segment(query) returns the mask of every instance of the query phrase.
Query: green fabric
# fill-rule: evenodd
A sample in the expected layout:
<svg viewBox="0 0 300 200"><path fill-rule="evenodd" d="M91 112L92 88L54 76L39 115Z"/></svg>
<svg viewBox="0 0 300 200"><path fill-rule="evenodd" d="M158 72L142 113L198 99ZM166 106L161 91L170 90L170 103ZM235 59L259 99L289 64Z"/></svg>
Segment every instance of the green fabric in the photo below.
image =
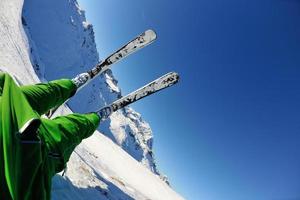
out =
<svg viewBox="0 0 300 200"><path fill-rule="evenodd" d="M46 119L42 119L42 123L40 127L40 135L47 146L51 153L60 155L61 159L55 170L57 173L63 170L73 151L78 144L84 139L88 137L95 131L99 124L100 120L99 116L93 112L89 114L72 114L65 116L61 117L57 117L52 120Z"/></svg>
<svg viewBox="0 0 300 200"><path fill-rule="evenodd" d="M52 81L46 84L44 83L40 83L33 86L32 85L28 86L22 86L20 87L27 99L30 104L34 109L37 112L41 115L46 113L52 108L65 102L65 100L74 95L76 90L76 86L68 79L62 79L58 80Z"/></svg>
<svg viewBox="0 0 300 200"><path fill-rule="evenodd" d="M75 93L76 87L70 80L64 79L53 81L47 84L39 84L32 86L17 87L12 78L7 74L0 73L0 114L1 118L0 123L0 178L1 182L0 189L0 199L10 200L50 199L51 189L51 179L55 174L63 169L71 154L75 147L85 138L91 135L95 130L101 120L96 113L86 114L73 114L62 117L58 117L52 120L40 118L40 115L45 113L51 108L58 106ZM37 119L42 121L38 132L41 142L31 143L26 143L19 138L19 131L30 119Z"/></svg>

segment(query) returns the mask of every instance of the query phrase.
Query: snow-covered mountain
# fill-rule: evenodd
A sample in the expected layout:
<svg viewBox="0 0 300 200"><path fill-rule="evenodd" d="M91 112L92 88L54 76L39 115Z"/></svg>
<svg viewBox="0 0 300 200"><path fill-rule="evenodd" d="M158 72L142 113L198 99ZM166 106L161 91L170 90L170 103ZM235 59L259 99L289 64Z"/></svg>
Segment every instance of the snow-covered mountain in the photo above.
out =
<svg viewBox="0 0 300 200"><path fill-rule="evenodd" d="M81 72L85 71L98 62L98 54L94 39L93 27L86 21L84 13L79 7L76 0L0 0L0 70L10 73L20 84L28 84L65 77L70 78ZM130 108L126 108L113 114L111 118L101 125L94 135L84 141L73 153L64 176L58 175L53 179L53 199L183 199L170 188L160 177L153 158L152 149L153 138L150 126L142 120L141 115ZM79 92L73 100L68 103L74 112L88 112L96 110L121 96L121 91L113 74L109 71L94 81L86 88ZM63 106L55 115L67 114L72 111L67 106Z"/></svg>

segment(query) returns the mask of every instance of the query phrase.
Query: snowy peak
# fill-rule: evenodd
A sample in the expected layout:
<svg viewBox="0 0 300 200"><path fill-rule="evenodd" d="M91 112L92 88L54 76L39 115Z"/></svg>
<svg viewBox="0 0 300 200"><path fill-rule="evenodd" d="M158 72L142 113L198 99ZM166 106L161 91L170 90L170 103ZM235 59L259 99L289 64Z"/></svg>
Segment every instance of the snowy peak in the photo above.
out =
<svg viewBox="0 0 300 200"><path fill-rule="evenodd" d="M157 174L159 174L154 158L152 150L153 146L153 138L152 131L149 124L143 120L140 114L135 111L130 107L126 107L118 112L113 113L110 119L109 132L108 136L119 145L126 151L134 158L142 163L152 171ZM111 70L107 70L105 74L107 88L109 88L111 93L115 94L114 100L122 96L121 91L117 85L117 80L113 76ZM106 131L102 131L107 133L107 128ZM110 100L113 101L113 99Z"/></svg>
<svg viewBox="0 0 300 200"><path fill-rule="evenodd" d="M45 73L41 73L47 80L51 80L59 78L72 78L81 73L89 69L96 64L99 60L94 37L93 26L86 21L84 13L79 7L76 1L59 0L45 1L32 0L30 1L25 1L23 12L23 18L27 25L28 35L34 43L35 48L33 52L33 57L39 57L38 65L40 66L40 70ZM97 79L90 84L90 86L79 92L69 103L76 112L90 112L100 107L105 104L105 99L98 97L100 90L100 88L96 86L103 84L103 80Z"/></svg>

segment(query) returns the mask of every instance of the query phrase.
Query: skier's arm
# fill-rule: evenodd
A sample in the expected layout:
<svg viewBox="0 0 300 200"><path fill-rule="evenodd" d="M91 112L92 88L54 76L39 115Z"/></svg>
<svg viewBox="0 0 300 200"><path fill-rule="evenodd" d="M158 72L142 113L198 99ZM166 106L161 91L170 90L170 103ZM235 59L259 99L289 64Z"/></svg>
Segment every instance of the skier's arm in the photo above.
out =
<svg viewBox="0 0 300 200"><path fill-rule="evenodd" d="M26 86L22 86L21 89L33 109L41 115L47 113L50 109L54 107L59 106L64 103L67 99L74 95L76 91L76 86L71 80L67 79L62 79L58 80L52 81L48 83L42 83L34 85Z"/></svg>
<svg viewBox="0 0 300 200"><path fill-rule="evenodd" d="M66 116L60 116L55 118L51 120L42 118L42 123L40 127L40 135L41 139L45 142L49 152L53 155L57 155L61 158L61 162L56 163L55 170L56 172L60 172L62 170L69 159L76 146L80 144L82 140L92 135L99 125L100 121L100 117L96 113L82 114L78 114L74 113Z"/></svg>

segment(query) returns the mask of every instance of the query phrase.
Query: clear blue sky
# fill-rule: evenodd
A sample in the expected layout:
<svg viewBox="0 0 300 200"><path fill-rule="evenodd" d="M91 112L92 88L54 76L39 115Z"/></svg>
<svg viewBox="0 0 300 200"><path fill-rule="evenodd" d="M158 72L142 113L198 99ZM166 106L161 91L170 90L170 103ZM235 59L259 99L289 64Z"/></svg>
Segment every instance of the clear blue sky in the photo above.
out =
<svg viewBox="0 0 300 200"><path fill-rule="evenodd" d="M160 170L169 176L173 188L187 199L194 200L300 200L300 1L296 0L177 0L170 1L111 0L78 0L87 13L87 18L94 25L100 58L104 58L132 38L147 29L152 27L158 34L158 40L152 45L114 66L113 71L124 94L133 90L169 71L177 71L181 76L181 82L176 86L139 102L133 106L151 125L154 135L154 150Z"/></svg>

